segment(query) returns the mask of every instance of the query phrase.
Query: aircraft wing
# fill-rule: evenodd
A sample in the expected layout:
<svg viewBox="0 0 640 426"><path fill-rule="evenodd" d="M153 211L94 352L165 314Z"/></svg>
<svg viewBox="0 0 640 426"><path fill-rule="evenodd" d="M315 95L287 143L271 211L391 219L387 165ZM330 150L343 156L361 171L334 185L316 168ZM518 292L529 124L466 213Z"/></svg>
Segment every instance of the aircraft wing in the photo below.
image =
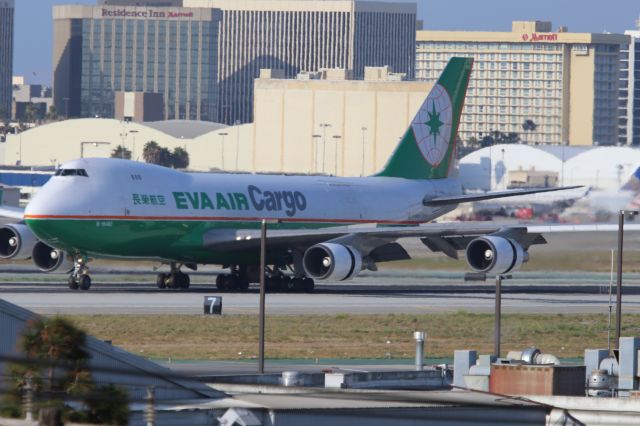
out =
<svg viewBox="0 0 640 426"><path fill-rule="evenodd" d="M408 253L395 241L400 238L418 237L426 247L435 252L441 252L450 257L458 259L458 251L464 250L472 239L489 234L498 235L518 241L525 250L534 245L547 243L542 234L588 232L617 232L617 224L589 224L579 225L553 224L547 225L482 222L429 223L417 226L404 226L400 227L368 225L340 226L308 230L289 230L275 229L267 231L267 243L269 250L278 249L305 249L318 243L331 242L353 246L378 261L410 259ZM260 230L217 229L207 232L203 237L205 248L212 250L237 251L248 251L258 249L260 244ZM640 224L625 224L625 231L640 231Z"/></svg>
<svg viewBox="0 0 640 426"><path fill-rule="evenodd" d="M583 186L568 186L568 187L533 189L518 189L503 191L498 191L479 194L466 194L446 197L426 198L423 201L423 205L430 207L434 207L438 206L456 204L467 202L471 202L494 199L508 197L557 191L580 188Z"/></svg>
<svg viewBox="0 0 640 426"><path fill-rule="evenodd" d="M310 230L267 230L267 242L269 249L287 248L292 249L298 248L303 249L322 242L331 242L348 245L358 248L364 255L378 251L380 261L407 259L411 257L394 241L400 238L415 237L421 238L424 244L436 251L442 251L454 258L454 253L465 248L469 241L481 235L498 233L516 239L525 249L534 244L542 244L546 242L539 233L529 233L524 226L502 226L487 222L479 223L432 223L416 226L404 226L400 227L368 225L340 226ZM237 251L245 251L258 249L260 242L260 230L247 230L220 229L207 232L203 238L205 248L212 250Z"/></svg>
<svg viewBox="0 0 640 426"><path fill-rule="evenodd" d="M0 206L0 217L10 218L13 219L22 220L24 215L24 209L17 207L4 206Z"/></svg>

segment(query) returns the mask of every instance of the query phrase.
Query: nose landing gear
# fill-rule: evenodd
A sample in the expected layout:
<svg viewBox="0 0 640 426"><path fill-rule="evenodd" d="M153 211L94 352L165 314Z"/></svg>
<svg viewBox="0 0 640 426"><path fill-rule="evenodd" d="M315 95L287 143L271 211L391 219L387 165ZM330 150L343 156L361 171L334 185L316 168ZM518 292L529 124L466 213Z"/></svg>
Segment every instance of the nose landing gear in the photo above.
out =
<svg viewBox="0 0 640 426"><path fill-rule="evenodd" d="M185 290L189 288L190 284L190 279L189 275L180 271L181 265L174 263L170 264L171 269L171 273L161 273L157 275L156 282L158 288L163 289L167 288L172 289L181 289Z"/></svg>
<svg viewBox="0 0 640 426"><path fill-rule="evenodd" d="M85 291L90 289L91 285L91 279L89 273L89 269L87 265L88 259L82 256L77 256L74 260L74 270L70 275L68 279L68 285L70 289L75 290L80 289Z"/></svg>

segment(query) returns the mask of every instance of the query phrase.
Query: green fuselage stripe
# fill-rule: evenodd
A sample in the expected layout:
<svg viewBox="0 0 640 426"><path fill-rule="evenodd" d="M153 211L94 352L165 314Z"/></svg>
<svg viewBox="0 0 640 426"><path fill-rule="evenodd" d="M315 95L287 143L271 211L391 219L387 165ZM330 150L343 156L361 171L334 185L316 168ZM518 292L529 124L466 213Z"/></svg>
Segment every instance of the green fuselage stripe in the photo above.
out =
<svg viewBox="0 0 640 426"><path fill-rule="evenodd" d="M260 221L224 220L181 220L119 219L115 220L105 219L41 219L27 218L26 222L29 227L39 238L55 247L71 253L78 253L93 256L132 258L166 259L184 262L215 264L221 264L257 261L257 253L245 253L245 258L238 259L238 253L205 249L203 245L203 237L207 232L218 229L241 229L254 230L260 228ZM307 222L296 221L270 224L268 229L316 229L334 226L344 226L354 223L313 221Z"/></svg>

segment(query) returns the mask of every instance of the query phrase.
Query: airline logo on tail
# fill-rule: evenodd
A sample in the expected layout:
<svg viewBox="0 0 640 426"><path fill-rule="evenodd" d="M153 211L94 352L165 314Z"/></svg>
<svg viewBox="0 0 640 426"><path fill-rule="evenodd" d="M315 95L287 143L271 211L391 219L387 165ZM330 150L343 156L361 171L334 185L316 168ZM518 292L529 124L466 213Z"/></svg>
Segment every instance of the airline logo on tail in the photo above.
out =
<svg viewBox="0 0 640 426"><path fill-rule="evenodd" d="M425 160L432 166L437 167L443 160L448 150L450 140L452 121L452 109L451 100L448 93L440 84L436 84L432 89L429 95L416 115L411 125L417 146Z"/></svg>
<svg viewBox="0 0 640 426"><path fill-rule="evenodd" d="M450 59L442 74L425 99L387 163L377 176L394 177L409 179L440 179L448 177L455 165L456 139L457 129L463 107L465 95L472 68L473 58L454 58Z"/></svg>

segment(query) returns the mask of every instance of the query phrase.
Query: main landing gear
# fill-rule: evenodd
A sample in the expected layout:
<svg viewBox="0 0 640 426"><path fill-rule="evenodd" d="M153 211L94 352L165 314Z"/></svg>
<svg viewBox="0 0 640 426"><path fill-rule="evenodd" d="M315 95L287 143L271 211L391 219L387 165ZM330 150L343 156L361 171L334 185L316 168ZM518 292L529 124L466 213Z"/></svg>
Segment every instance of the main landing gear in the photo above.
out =
<svg viewBox="0 0 640 426"><path fill-rule="evenodd" d="M231 266L231 274L219 274L216 279L216 286L219 291L247 291L249 287L249 279L248 268L245 266Z"/></svg>
<svg viewBox="0 0 640 426"><path fill-rule="evenodd" d="M163 289L167 288L172 289L188 289L190 285L190 279L189 275L180 271L180 266L175 263L170 264L171 269L171 273L160 273L157 275L156 282L158 288Z"/></svg>
<svg viewBox="0 0 640 426"><path fill-rule="evenodd" d="M309 293L313 292L315 285L313 279L302 276L291 277L284 274L280 268L275 267L273 268L267 268L265 285L267 292L305 292ZM247 291L249 287L249 282L259 282L259 273L251 274L249 270L246 266L231 266L231 274L221 274L217 276L216 283L217 289L221 291Z"/></svg>
<svg viewBox="0 0 640 426"><path fill-rule="evenodd" d="M87 258L78 255L74 262L74 268L68 279L68 285L70 289L75 290L81 289L82 290L89 290L91 286L91 279L89 274L89 270L87 264Z"/></svg>

